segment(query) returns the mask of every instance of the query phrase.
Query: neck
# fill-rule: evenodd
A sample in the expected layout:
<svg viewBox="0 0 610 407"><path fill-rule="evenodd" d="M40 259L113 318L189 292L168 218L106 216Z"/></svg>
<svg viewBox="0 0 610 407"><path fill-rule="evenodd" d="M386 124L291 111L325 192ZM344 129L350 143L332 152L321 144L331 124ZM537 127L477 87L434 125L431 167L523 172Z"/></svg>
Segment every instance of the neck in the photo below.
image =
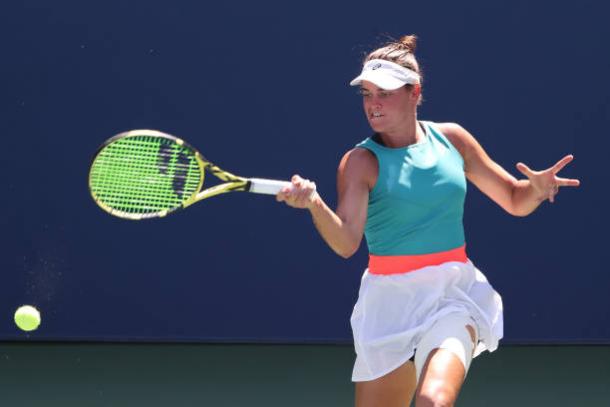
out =
<svg viewBox="0 0 610 407"><path fill-rule="evenodd" d="M384 145L390 148L399 148L404 147L421 142L425 137L425 133L418 121L416 116L411 116L405 119L405 120L399 128L380 133L379 136Z"/></svg>

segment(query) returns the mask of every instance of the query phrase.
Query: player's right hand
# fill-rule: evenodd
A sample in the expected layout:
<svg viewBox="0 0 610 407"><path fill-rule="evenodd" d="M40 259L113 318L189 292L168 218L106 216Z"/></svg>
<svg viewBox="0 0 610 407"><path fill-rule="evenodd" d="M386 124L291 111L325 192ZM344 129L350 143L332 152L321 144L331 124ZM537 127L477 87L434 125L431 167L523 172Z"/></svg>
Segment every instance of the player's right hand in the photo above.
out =
<svg viewBox="0 0 610 407"><path fill-rule="evenodd" d="M279 202L284 202L289 206L296 208L309 209L314 205L319 196L316 189L316 184L308 179L304 179L298 175L294 175L291 180L293 186L283 188L276 196L276 200Z"/></svg>

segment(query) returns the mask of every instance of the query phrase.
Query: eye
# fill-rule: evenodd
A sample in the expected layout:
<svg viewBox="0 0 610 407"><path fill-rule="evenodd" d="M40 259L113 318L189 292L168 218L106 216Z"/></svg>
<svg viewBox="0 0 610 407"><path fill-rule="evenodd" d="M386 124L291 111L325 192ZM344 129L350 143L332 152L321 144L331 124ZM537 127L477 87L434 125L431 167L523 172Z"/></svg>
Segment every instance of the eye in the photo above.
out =
<svg viewBox="0 0 610 407"><path fill-rule="evenodd" d="M367 90L363 89L359 89L358 92L362 97L367 98L371 96L371 92Z"/></svg>
<svg viewBox="0 0 610 407"><path fill-rule="evenodd" d="M380 90L379 95L381 98L385 98L389 97L393 95L393 92L387 91L381 91Z"/></svg>

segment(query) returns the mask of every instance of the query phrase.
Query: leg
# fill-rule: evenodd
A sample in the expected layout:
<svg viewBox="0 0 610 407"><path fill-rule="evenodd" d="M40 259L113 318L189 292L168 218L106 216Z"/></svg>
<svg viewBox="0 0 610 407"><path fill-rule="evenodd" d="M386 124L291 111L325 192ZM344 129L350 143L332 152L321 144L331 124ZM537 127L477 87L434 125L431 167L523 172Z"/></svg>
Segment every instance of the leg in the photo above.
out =
<svg viewBox="0 0 610 407"><path fill-rule="evenodd" d="M458 314L449 315L437 322L423 338L418 347L416 355L417 372L420 377L416 395L416 407L433 406L453 406L457 398L469 367L477 339L476 331L473 320L466 316Z"/></svg>
<svg viewBox="0 0 610 407"><path fill-rule="evenodd" d="M356 383L355 402L355 407L409 407L416 387L416 373L413 361L408 361L397 369L377 379L370 381Z"/></svg>
<svg viewBox="0 0 610 407"><path fill-rule="evenodd" d="M417 389L416 402L416 407L448 407L454 405L464 380L465 376L465 369L458 357L449 350L437 348L430 353L425 366L424 366L422 378Z"/></svg>

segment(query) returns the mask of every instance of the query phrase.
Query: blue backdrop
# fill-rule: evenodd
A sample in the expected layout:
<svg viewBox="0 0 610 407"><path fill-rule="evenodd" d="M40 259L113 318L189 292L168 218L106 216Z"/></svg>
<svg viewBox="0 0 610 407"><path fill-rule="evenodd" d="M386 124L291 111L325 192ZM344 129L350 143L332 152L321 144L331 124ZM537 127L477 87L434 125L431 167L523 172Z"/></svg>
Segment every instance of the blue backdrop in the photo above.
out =
<svg viewBox="0 0 610 407"><path fill-rule="evenodd" d="M335 174L340 156L371 132L361 111L361 100L347 82L358 73L363 55L390 36L415 33L420 37L418 56L426 76L420 119L458 122L471 131L496 161L518 176L513 164L521 160L537 170L552 165L565 154L573 153L576 159L561 175L582 179L579 190L563 189L554 205L547 203L527 219L511 217L469 185L465 219L469 255L504 297L506 342L610 342L610 277L604 259L610 225L606 214L609 201L605 178L609 143L606 131L609 116L610 26L606 21L610 7L599 1L559 2L500 1L420 2L391 1L227 2L109 0L101 2L27 0L5 4L0 26L2 95L0 105L2 199L0 225L0 340L98 340L350 342L349 318L367 256L365 244L349 261L335 256L317 234L308 214L276 203L272 197L235 194L218 197L162 220L139 222L119 220L100 210L88 196L86 171L99 143L116 133L133 128L154 128L183 137L222 167L243 175L287 179L295 172L316 181L322 195L332 207L336 203ZM26 336L11 322L14 309L23 303L38 305L43 315L42 328Z"/></svg>

